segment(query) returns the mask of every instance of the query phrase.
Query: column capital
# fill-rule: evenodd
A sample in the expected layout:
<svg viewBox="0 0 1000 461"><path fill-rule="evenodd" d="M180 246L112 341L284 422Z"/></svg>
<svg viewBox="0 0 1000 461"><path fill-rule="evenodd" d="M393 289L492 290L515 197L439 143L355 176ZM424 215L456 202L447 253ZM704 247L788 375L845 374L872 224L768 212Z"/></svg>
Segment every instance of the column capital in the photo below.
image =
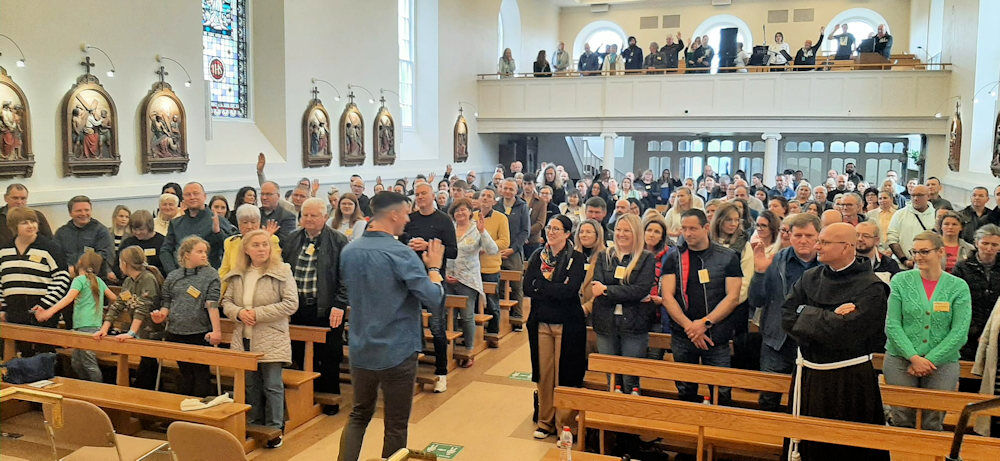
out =
<svg viewBox="0 0 1000 461"><path fill-rule="evenodd" d="M612 132L604 132L599 135L603 138L609 138L614 139L619 136L616 133Z"/></svg>
<svg viewBox="0 0 1000 461"><path fill-rule="evenodd" d="M765 140L773 139L777 141L782 139L782 135L780 133L772 132L767 132L769 133L764 133L761 135L761 139L767 141Z"/></svg>

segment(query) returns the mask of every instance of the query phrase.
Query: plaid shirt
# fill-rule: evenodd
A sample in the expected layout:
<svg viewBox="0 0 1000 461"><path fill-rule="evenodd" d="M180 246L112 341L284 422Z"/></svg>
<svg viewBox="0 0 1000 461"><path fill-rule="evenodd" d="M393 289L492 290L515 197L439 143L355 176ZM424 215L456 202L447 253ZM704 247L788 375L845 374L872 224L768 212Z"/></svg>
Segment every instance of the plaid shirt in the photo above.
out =
<svg viewBox="0 0 1000 461"><path fill-rule="evenodd" d="M317 295L316 251L318 250L318 238L311 238L307 235L304 235L305 238L299 252L298 258L293 271L299 296L306 298L315 298Z"/></svg>

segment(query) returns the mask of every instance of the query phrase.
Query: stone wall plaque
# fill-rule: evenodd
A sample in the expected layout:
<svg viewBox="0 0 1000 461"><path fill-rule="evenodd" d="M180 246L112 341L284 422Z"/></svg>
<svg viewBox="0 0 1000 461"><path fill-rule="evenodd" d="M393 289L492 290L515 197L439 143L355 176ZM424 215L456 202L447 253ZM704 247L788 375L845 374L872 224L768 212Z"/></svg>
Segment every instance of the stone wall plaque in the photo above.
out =
<svg viewBox="0 0 1000 461"><path fill-rule="evenodd" d="M87 72L79 77L64 98L60 115L62 119L64 176L94 176L107 174L114 175L118 173L121 161L118 145L118 117L114 101L95 75L89 73L92 65L89 56L80 64L86 66Z"/></svg>
<svg viewBox="0 0 1000 461"><path fill-rule="evenodd" d="M313 95L303 116L302 127L303 167L329 167L332 161L332 145L330 141L330 118L329 114L318 97L318 91L315 86L312 90Z"/></svg>
<svg viewBox="0 0 1000 461"><path fill-rule="evenodd" d="M144 173L171 172L186 172L189 160L189 154L187 150L186 123L186 113L183 105L168 83L163 80L164 71L162 65L157 73L161 75L160 81L154 83L142 103L140 119L141 133L141 161Z"/></svg>
<svg viewBox="0 0 1000 461"><path fill-rule="evenodd" d="M31 147L30 109L26 98L20 87L13 81L4 68L0 66L0 178L28 177L32 175L35 162Z"/></svg>

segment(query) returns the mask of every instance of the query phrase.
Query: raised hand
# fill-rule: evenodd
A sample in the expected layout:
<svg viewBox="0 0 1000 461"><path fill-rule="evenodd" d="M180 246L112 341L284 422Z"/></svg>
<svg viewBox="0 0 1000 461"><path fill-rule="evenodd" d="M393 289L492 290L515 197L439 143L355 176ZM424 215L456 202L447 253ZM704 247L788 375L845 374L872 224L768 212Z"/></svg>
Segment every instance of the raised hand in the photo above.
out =
<svg viewBox="0 0 1000 461"><path fill-rule="evenodd" d="M274 235L280 228L276 221L272 220L268 220L263 229L269 233L269 234Z"/></svg>
<svg viewBox="0 0 1000 461"><path fill-rule="evenodd" d="M256 166L257 172L263 172L264 168L266 164L266 158L264 154L259 152L258 157L257 164Z"/></svg>
<svg viewBox="0 0 1000 461"><path fill-rule="evenodd" d="M755 271L759 273L766 272L773 260L773 256L766 255L765 250L765 245L761 241L756 241L751 244L753 251Z"/></svg>
<svg viewBox="0 0 1000 461"><path fill-rule="evenodd" d="M318 179L313 179L311 187L311 197L315 197L320 188L320 183Z"/></svg>
<svg viewBox="0 0 1000 461"><path fill-rule="evenodd" d="M438 239L432 239L427 245L427 249L422 255L423 263L424 261L426 267L431 268L435 267L438 268L442 267L444 256L444 244Z"/></svg>

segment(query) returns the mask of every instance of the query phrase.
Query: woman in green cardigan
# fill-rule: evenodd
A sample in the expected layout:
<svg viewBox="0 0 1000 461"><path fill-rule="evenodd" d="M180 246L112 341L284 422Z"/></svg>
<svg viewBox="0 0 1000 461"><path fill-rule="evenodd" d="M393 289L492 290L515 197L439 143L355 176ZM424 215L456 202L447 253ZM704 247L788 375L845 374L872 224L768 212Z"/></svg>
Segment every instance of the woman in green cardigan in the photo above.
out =
<svg viewBox="0 0 1000 461"><path fill-rule="evenodd" d="M899 273L892 278L886 323L887 344L883 372L887 384L950 391L956 390L959 376L959 351L966 341L971 318L971 298L968 286L964 280L943 271L945 253L941 236L926 230L914 237L913 247L910 251L917 268ZM915 427L915 409L892 406L890 424L901 427ZM944 412L924 411L921 427L926 430L942 430Z"/></svg>

